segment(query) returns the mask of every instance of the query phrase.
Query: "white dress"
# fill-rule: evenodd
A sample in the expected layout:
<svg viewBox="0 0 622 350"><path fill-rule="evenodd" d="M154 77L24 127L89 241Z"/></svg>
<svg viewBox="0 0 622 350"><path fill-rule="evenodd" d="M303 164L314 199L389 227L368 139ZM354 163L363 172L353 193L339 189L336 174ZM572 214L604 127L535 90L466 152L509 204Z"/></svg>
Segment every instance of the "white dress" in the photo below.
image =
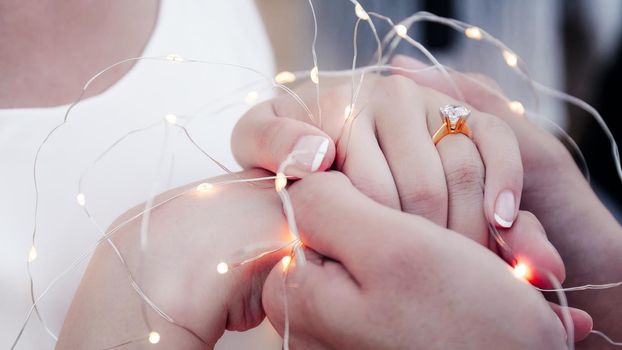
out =
<svg viewBox="0 0 622 350"><path fill-rule="evenodd" d="M32 265L36 296L101 235L76 203L79 178L98 156L113 142L131 130L161 121L167 113L175 113L182 124L189 117L197 117L187 126L198 144L213 156L234 170L238 169L230 152L230 132L237 119L246 108L244 97L250 90L260 87L247 85L261 78L256 74L233 67L147 60L139 62L117 83L102 94L83 101L70 114L70 121L56 132L41 153L38 169L39 197L38 237L36 243L38 256ZM32 174L34 156L38 146L48 132L61 121L68 106L0 110L0 347L8 348L17 334L30 304L26 262L31 245L35 196ZM183 57L250 66L269 76L273 75L273 62L269 44L256 8L250 0L163 2L156 27L143 56L165 56L173 52ZM88 206L100 227L106 227L126 209L146 200L151 190L164 138L164 122L157 126L128 138L92 169L85 178L83 190ZM159 177L158 191L224 173L185 140L182 133L172 130L168 134L164 169L173 168ZM83 263L58 283L40 303L40 311L52 331L58 334L72 297L87 264ZM278 349L281 343L266 324L248 334L227 334L217 347L221 349ZM16 349L51 349L55 343L33 315ZM261 97L270 95L270 90L260 90Z"/></svg>

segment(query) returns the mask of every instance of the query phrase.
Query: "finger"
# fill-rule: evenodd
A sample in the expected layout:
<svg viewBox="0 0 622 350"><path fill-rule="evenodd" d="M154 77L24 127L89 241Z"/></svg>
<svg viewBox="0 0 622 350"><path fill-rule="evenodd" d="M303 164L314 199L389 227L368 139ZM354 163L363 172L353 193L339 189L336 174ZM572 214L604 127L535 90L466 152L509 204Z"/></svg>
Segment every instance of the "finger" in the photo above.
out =
<svg viewBox="0 0 622 350"><path fill-rule="evenodd" d="M525 115L524 107L518 101L511 101L504 96L494 80L481 74L461 73L451 70L450 75L457 86L462 92L467 103L481 111L502 118L510 126L523 142L520 144L523 157L530 159L529 155L539 155L552 149L557 150L560 144L543 129L535 127L524 118L516 118ZM395 68L394 73L408 77L417 83L434 89L457 99L455 92L450 83L438 69L415 72L403 70L418 70L429 66L412 58L404 56L396 56L392 63ZM548 147L542 147L542 140L552 141Z"/></svg>
<svg viewBox="0 0 622 350"><path fill-rule="evenodd" d="M374 200L379 203L395 209L400 209L400 203L394 177L376 137L372 118L356 118L350 126L349 138L346 142L339 145L339 147L347 147L347 151L339 152L345 155L341 171L346 174L354 186L363 193Z"/></svg>
<svg viewBox="0 0 622 350"><path fill-rule="evenodd" d="M489 222L498 226L506 228L511 227L518 213L523 186L523 168L520 150L515 134L509 126L501 119L485 113L474 112L468 122L473 134L473 140L483 160L486 171L486 178L484 192L484 209Z"/></svg>
<svg viewBox="0 0 622 350"><path fill-rule="evenodd" d="M441 139L436 146L441 159L447 183L448 197L448 228L460 233L483 245L487 244L488 238L483 208L484 174L485 170L477 148L469 138L462 134L451 134ZM432 127L429 131L432 136L442 125L441 120L436 114L438 110L430 110L429 120ZM443 96L433 95L426 98L433 105L441 106L447 104Z"/></svg>
<svg viewBox="0 0 622 350"><path fill-rule="evenodd" d="M273 172L277 172L281 163L294 151L293 164L285 169L286 174L298 177L302 177L312 172L327 170L331 165L335 156L334 142L321 130L312 125L299 120L276 115L271 100L253 108L242 117L234 129L232 137L232 148L234 156L240 165L245 168L259 167Z"/></svg>
<svg viewBox="0 0 622 350"><path fill-rule="evenodd" d="M488 245L488 232L483 209L484 185L484 167L477 149L468 137L461 134L447 135L436 145L441 158L446 177L449 200L448 207L448 228L462 234L483 245Z"/></svg>
<svg viewBox="0 0 622 350"><path fill-rule="evenodd" d="M567 309L570 315L573 325L574 335L574 341L578 342L586 338L590 333L593 327L593 321L590 315L586 312L582 310L571 307L568 307ZM564 317L562 313L562 308L558 305L553 303L549 303L550 307L560 319L563 323Z"/></svg>
<svg viewBox="0 0 622 350"><path fill-rule="evenodd" d="M550 281L549 272L561 283L565 278L565 270L563 262L555 247L546 239L546 234L541 224L533 214L524 211L520 211L516 221L512 228L508 229L502 237L507 245L508 249L501 248L501 254L506 261L513 265L522 264L526 267L525 274L525 278L534 285L541 288L553 288L554 284Z"/></svg>
<svg viewBox="0 0 622 350"><path fill-rule="evenodd" d="M345 269L339 263L328 260L323 260L320 256L309 249L305 249L305 254L311 257L304 267L295 266L295 258L286 270L278 263L268 277L263 289L262 304L268 318L276 330L283 336L287 316L291 339L290 345L303 344L308 348L318 348L318 344L312 343L318 339L331 341L325 337L334 333L328 330L340 326L341 315L348 308L352 308L350 304L358 293L358 288Z"/></svg>
<svg viewBox="0 0 622 350"><path fill-rule="evenodd" d="M356 189L345 175L336 172L316 173L292 184L288 190L291 198L301 239L305 246L309 247L322 255L341 262L356 278L358 272L364 272L369 261L360 258L373 256L382 244L386 227L374 227L363 224L361 219L374 212L376 216L378 211L387 211L387 215L391 215L392 209L378 204ZM371 224L379 226L380 222Z"/></svg>
<svg viewBox="0 0 622 350"><path fill-rule="evenodd" d="M288 188L291 198L302 243L322 255L336 261L340 262L356 282L360 285L378 282L377 276L386 274L386 267L404 261L415 266L428 262L430 258L430 233L442 231L450 232L421 217L410 215L377 203L356 189L345 175L333 171L312 174L304 179L295 182Z"/></svg>
<svg viewBox="0 0 622 350"><path fill-rule="evenodd" d="M518 142L511 128L501 119L491 115L474 110L468 118L466 122L472 133L472 140L475 145L484 164L485 170L484 199L483 207L487 221L498 227L510 227L518 212L523 185L523 171L521 155ZM446 95L430 93L428 98L430 119L440 123L434 116L440 106L457 103Z"/></svg>
<svg viewBox="0 0 622 350"><path fill-rule="evenodd" d="M395 76L381 80L381 93L375 94L377 98L374 104L375 124L378 136L378 141L386 157L397 188L402 211L422 216L445 228L447 224L447 189L441 160L429 134L425 106L411 104L416 94L421 94L417 90L417 86L407 79ZM389 92L395 98L387 99L383 96Z"/></svg>

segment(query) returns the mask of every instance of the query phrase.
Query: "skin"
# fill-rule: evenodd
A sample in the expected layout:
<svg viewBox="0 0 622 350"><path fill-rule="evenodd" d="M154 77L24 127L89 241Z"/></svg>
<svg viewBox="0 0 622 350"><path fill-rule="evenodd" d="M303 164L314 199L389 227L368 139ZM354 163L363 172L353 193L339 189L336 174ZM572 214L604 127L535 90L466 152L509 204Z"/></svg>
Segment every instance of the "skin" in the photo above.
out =
<svg viewBox="0 0 622 350"><path fill-rule="evenodd" d="M252 108L239 122L234 130L232 148L238 162L248 168L259 167L276 172L280 164L291 151L298 152L297 143L305 135L319 135L329 139L331 144L318 170L335 168L347 175L358 189L374 200L389 207L426 218L439 225L461 233L496 252L502 252L489 238L488 222L498 226L494 218L495 198L503 191L509 190L515 194L517 209L522 191L523 169L517 141L510 127L498 118L473 108L468 123L473 132L473 140L462 134L449 135L435 146L430 138L442 124L437 107L457 103L454 99L435 90L418 85L408 78L400 76L380 77L368 74L361 90L358 105L349 121L344 120L343 106L350 104L351 79L341 79L324 82L320 103L323 115L322 128L318 128L299 105L290 96L284 95ZM551 288L551 283L543 271L549 270L562 282L565 274L562 263L554 248L543 235L535 238L534 246L540 246L549 251L548 257L535 261L529 256L522 256L523 261L537 268L532 282L540 287ZM304 86L298 90L300 98L310 107L314 115L319 115L315 102L315 90L313 86ZM304 177L310 171L308 163L298 162L285 170L288 175ZM485 132L492 126L498 133ZM512 256L506 255L509 263L514 263Z"/></svg>
<svg viewBox="0 0 622 350"><path fill-rule="evenodd" d="M524 188L521 204L523 209L531 211L540 219L551 241L561 254L566 265L567 277L566 286L617 282L622 280L622 228L592 190L566 149L555 137L537 127L524 118L519 117L510 110L506 101L499 96L500 90L494 80L484 76L455 74L455 78L469 103L479 109L498 116L510 125L517 138L525 171ZM590 313L594 320L594 328L603 331L615 340L622 339L622 314L611 307L622 303L622 288L608 290L568 293L569 303ZM445 80L435 73L422 75L404 74L420 84L451 94ZM402 56L393 60L392 65L408 68L426 67L421 62ZM591 337L578 344L578 348L591 349L606 346L601 338ZM492 92L466 78L474 78L493 88Z"/></svg>
<svg viewBox="0 0 622 350"><path fill-rule="evenodd" d="M592 191L567 151L557 139L517 115L508 108L507 100L500 97L497 84L489 78L476 75L454 73L453 77L465 96L466 102L475 109L496 116L510 127L517 141L524 170L524 183L521 207L532 212L541 219L550 240L561 252L570 273L566 286L573 286L595 283L608 283L622 280L622 254L622 234L620 226ZM239 128L239 148L250 157L245 159L255 165L271 168L282 160L284 155L292 150L298 139L306 135L318 135L318 129L306 123L292 123L279 120L249 116L247 125ZM616 339L622 338L618 325L622 322L621 313L613 312L611 306L622 302L622 293L619 289L568 293L570 304L587 310L597 320L595 327ZM422 86L428 87L450 96L453 92L446 80L437 71L424 74L409 74L396 69L395 74L400 74ZM415 69L426 68L425 64L409 58L399 56L392 61L393 66ZM580 348L601 348L604 344L602 339L591 337L579 344ZM275 123L283 126L273 142L266 141L266 133ZM252 151L243 144L257 145L263 143L266 147ZM361 184L354 179L354 185L368 195L365 184ZM358 173L368 173L368 168L364 166L358 169ZM240 155L240 161L245 162L244 155ZM278 117L292 117L285 113ZM329 165L332 154L327 155ZM466 78L476 79L477 84ZM587 239L585 232L591 233ZM339 138L334 139L339 145ZM452 138L460 137L452 134Z"/></svg>
<svg viewBox="0 0 622 350"><path fill-rule="evenodd" d="M120 249L134 274L141 270L140 281L148 296L180 324L194 332L199 338L164 322L148 310L149 328L141 318L139 299L128 285L127 276L109 246L101 246L91 262L69 312L59 342L59 347L108 346L155 329L162 335L162 345L186 348L212 347L225 329L243 330L254 327L263 317L260 299L263 280L280 255L276 254L258 263L224 276L215 274L215 265L225 258L222 252L233 252L247 245L268 240L285 240L287 230L271 183L265 188L241 185L219 188L205 197L185 196L153 211L149 248L143 259L142 271L137 265L140 249L138 237L139 222L133 222L116 234L115 243ZM502 281L509 281L508 288L519 284L520 290L496 295L480 294L482 280L470 277L455 280L455 288L465 291L464 299L470 299L475 295L507 304L507 296L527 293L527 305L541 305L530 310L544 315L530 315L529 320L504 316L503 328L498 331L509 337L504 342L520 347L525 344L507 333L514 328L542 326L539 330L524 330L533 341L549 345L559 341L554 339L561 327L559 320L550 322L551 308L540 309L548 304L524 282L516 281L502 261L472 241L462 248L463 238L447 241L444 246L458 244L446 253L441 240L458 235L420 216L408 215L417 218L407 226L423 224L422 231L438 232L415 237L423 239L410 242L437 258L423 261L417 260L417 266L399 264L395 269L406 276L417 271L439 271L429 278L429 289L453 283L451 279L465 266L454 250L474 250L474 257L462 257L476 264L491 264L497 267L473 267L474 271L497 271L503 274ZM545 242L542 228L531 214L521 212L514 227L504 235L512 250L540 265L546 265L563 279L563 266L553 247ZM444 321L458 323L464 313L478 314L483 306L474 300L461 306L462 313L451 313L432 325L438 335ZM294 203L299 221L303 223L318 220L330 226L334 218L330 216L318 216L303 205ZM590 317L578 310L572 310L578 339L585 336L591 325ZM433 300L408 290L402 297L422 298L420 307L438 305L450 299L450 295L440 294ZM377 231L384 232L381 228L395 220L383 210L369 217ZM328 249L327 256L339 262L343 247L316 247L314 240L304 243L323 254ZM444 339L432 339L424 332L417 334L419 343L447 345ZM391 315L393 311L384 305L372 302L370 312ZM386 251L401 250L407 242L390 239ZM473 327L470 331L483 341L492 341L481 328ZM465 216L454 219L456 227L465 227L474 217ZM359 251L356 261L370 260L371 251ZM352 211L340 220L359 221L360 215ZM486 315L492 319L512 311L494 306L493 310L502 312L498 315ZM452 257L447 264L439 264L437 260L445 254ZM161 195L161 200L184 190L183 188ZM305 195L313 199L318 189L310 188ZM340 207L333 208L332 204L323 206L334 213L340 213ZM263 171L250 174L243 173L237 176L264 176ZM542 329L553 338L534 335ZM196 266L206 266L204 273L196 274ZM361 198L352 195L352 204L356 207ZM436 237L430 246L424 238L429 236ZM490 272L485 278L496 278L497 273ZM171 232L184 239L170 239ZM352 332L364 331L353 324ZM479 198L476 203L483 203L480 186ZM444 268L454 272L448 274L440 273ZM426 212L433 212L435 208L421 208ZM252 221L239 219L239 215L245 218L252 217ZM473 346L484 344L476 340ZM126 214L131 217L137 209ZM492 324L480 324L489 328Z"/></svg>
<svg viewBox="0 0 622 350"><path fill-rule="evenodd" d="M35 1L8 0L0 2L0 45L3 49L0 58L0 72L3 82L0 86L0 108L48 107L68 104L75 100L82 87L89 78L112 63L130 57L140 56L152 33L158 16L159 2L150 0L125 1L121 0L103 1L72 0L50 3ZM87 90L87 96L97 95L111 86L130 70L133 64L124 64L102 76Z"/></svg>
<svg viewBox="0 0 622 350"><path fill-rule="evenodd" d="M1 107L41 107L65 104L75 99L75 93L93 73L109 63L119 59L140 54L150 35L157 17L157 2L136 2L129 6L123 2L108 2L100 8L91 4L85 8L78 3L68 2L54 7L55 15L51 16L34 3L30 6L23 3L2 2L0 13L0 40L8 41L6 47L11 47L1 59L0 71L11 91L0 95L9 99L0 101ZM105 330L113 339L126 339L115 335L143 334L144 326L136 333L132 332L143 322L132 318L137 314L129 305L138 306L133 291L118 287L128 283L124 273L113 267L117 261L105 244L92 260L95 272L85 279L84 284L91 284L96 288L84 287L83 297L76 299L74 310L68 318L68 325L61 340L66 338L67 329L85 331L82 341L100 339ZM197 338L188 336L187 332L160 323L153 316L152 324L162 328L163 339L161 344L167 344L174 339L176 347L194 346ZM98 80L102 82L102 86L94 86L89 90L89 94L97 94L113 84L129 70L128 66ZM177 301L170 309L172 314L185 321L185 309L180 304L181 296L177 294ZM233 329L242 329L253 323L255 312L241 322L231 322ZM210 332L195 331L208 339L226 326L211 327L212 323L207 321L206 328L210 328ZM17 40L33 29L26 26L37 22L37 36L27 40ZM93 311L87 297L103 298L102 306ZM98 312L104 322L96 322L91 328L92 315L87 310ZM126 252L136 250L136 246L128 243L118 245ZM76 65L74 60L69 60L64 53L79 56L83 64ZM117 20L96 22L107 16L112 16ZM66 17L69 13L77 20L69 22ZM46 57L46 65L39 64L40 57ZM98 44L96 48L82 44L85 42ZM212 307L223 304L217 303L203 306ZM122 236L135 238L135 233ZM136 258L129 257L128 261L135 262ZM120 281L124 283L108 283L108 281ZM222 312L214 317L222 319ZM216 298L220 301L225 300L230 303L226 298ZM111 339L104 339L107 346ZM256 281L250 277L243 280ZM58 30L64 30L60 36ZM240 242L235 242L237 248Z"/></svg>
<svg viewBox="0 0 622 350"><path fill-rule="evenodd" d="M218 262L242 259L233 253L245 246L267 241L286 241L290 238L273 185L269 184L216 186L211 192L185 195L152 211L148 250L142 255L142 269L139 265L140 247L140 220L133 221L114 234L113 240L145 293L181 327L169 324L145 306L146 322L141 315L141 301L129 284L127 273L108 243L100 245L91 260L67 316L57 344L58 348L105 348L132 339L139 339L129 347L193 349L212 348L225 329L242 331L256 326L264 317L261 298L264 280L277 261L288 252L284 250L224 275L218 275L215 268ZM527 344L542 348L559 348L565 339L561 323L543 298L525 282L514 278L510 270L499 258L463 236L440 227L420 217L404 214L375 203L355 190L343 176L329 174L319 182L310 181L310 186L294 186L294 204L307 246L337 261L348 261L343 254L351 250L358 253L347 258L361 263L355 272L373 279L381 270L377 267L366 270L378 257L395 262L393 277L406 281L414 273L426 285L425 289L405 289L398 302L408 306L416 299L418 311L439 307L455 297L454 289L460 289L461 298L472 302L455 304L426 327L439 335L453 325L464 325L463 316L481 314L488 321L469 328L469 332L479 335L471 343L474 347L496 339L511 348L519 348ZM320 221L325 229L335 224L335 232L343 230L345 222L355 222L364 216L370 219L361 222L374 237L357 237L345 248L339 240L317 241L307 224ZM508 234L508 243L520 250L520 231L542 235L541 227L532 215L522 214ZM412 332L406 318L401 328L418 336L417 342L440 346L455 341L454 337L430 337L429 332ZM379 303L361 298L360 303L371 302L366 311L389 318L394 314L395 303ZM584 313L573 309L573 320L581 338L589 329ZM326 278L321 285L332 290L348 292L352 285ZM334 192L340 199L336 206L316 205L338 187L343 187L344 194ZM209 181L266 176L266 172L255 170ZM146 338L151 329L162 335L157 345L148 344ZM183 187L160 195L156 203L187 189ZM140 205L120 218L112 227L141 211ZM343 314L344 319L357 319L359 309ZM366 330L353 323L349 328L355 335ZM378 337L387 329L376 319ZM274 319L279 312L275 307L265 304ZM387 238L381 249L372 248L382 237ZM344 236L357 234L360 228L354 227ZM410 228L394 238L390 232L400 232L405 226ZM254 217L252 221L239 219L240 215ZM403 256L391 255L399 251L410 252ZM494 281L495 288L480 288ZM396 294L391 292L382 299L389 300ZM352 204L350 210L341 210L346 203ZM323 208L321 213L310 209L315 206ZM407 285L415 286L417 279L412 279ZM309 198L310 202L300 202L298 198ZM380 344L379 337L368 344ZM502 317L505 322L491 322ZM508 298L519 302L507 303Z"/></svg>
<svg viewBox="0 0 622 350"><path fill-rule="evenodd" d="M290 346L297 349L405 349L445 349L450 348L473 349L493 348L516 349L564 349L564 334L559 322L537 293L526 283L513 277L491 252L481 249L471 240L434 224L427 220L380 205L359 192L344 175L337 173L317 173L309 176L291 186L290 192L294 206L305 215L298 220L310 261L304 266L291 265L286 273L279 265L273 270L264 287L264 307L271 322L282 332L284 324L283 281L286 277L286 291L291 333ZM513 230L535 230L533 217L520 217Z"/></svg>
<svg viewBox="0 0 622 350"><path fill-rule="evenodd" d="M132 288L126 272L110 245L101 244L92 258L66 317L57 345L59 349L92 348L106 348L130 339L143 338L132 344L133 348L152 347L166 349L198 349L213 348L225 329L242 331L257 326L264 318L261 302L262 285L267 274L285 251L270 256L224 275L217 274L216 266L219 262L241 260L240 248L267 241L286 242L288 231L280 209L280 202L271 183L262 182L255 185L244 184L240 185L217 186L207 193L193 192L158 208L152 212L148 248L142 257L142 267L140 267L140 219L132 221L113 236L113 241L123 255L130 269L149 298L180 325L192 331L196 336L180 327L169 324L148 307L144 307L150 327L146 324L141 315L141 301ZM215 182L221 180L267 176L267 172L256 170L209 180ZM196 185L192 184L159 195L155 204ZM111 228L140 212L145 206L141 205L129 211L114 223ZM147 343L146 336L152 329L161 334L161 342L155 345Z"/></svg>

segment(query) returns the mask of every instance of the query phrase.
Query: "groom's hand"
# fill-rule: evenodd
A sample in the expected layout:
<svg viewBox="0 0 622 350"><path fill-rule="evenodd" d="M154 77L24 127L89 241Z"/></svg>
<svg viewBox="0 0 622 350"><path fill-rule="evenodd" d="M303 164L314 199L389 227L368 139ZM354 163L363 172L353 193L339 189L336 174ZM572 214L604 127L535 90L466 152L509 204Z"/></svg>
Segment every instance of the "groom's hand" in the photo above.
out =
<svg viewBox="0 0 622 350"><path fill-rule="evenodd" d="M562 324L540 294L527 283L515 277L508 266L490 252L468 239L420 217L409 215L376 203L358 191L344 175L332 172L313 174L291 185L290 193L309 260L305 266L290 265L286 274L280 264L272 271L264 286L263 302L266 314L278 331L282 332L287 311L291 335L290 344L295 348L360 349L401 349L405 348L438 349L456 348L465 349L565 349L565 335ZM590 329L589 316L578 310L571 310L578 338L584 337ZM535 219L520 214L515 229L540 234L541 228ZM288 303L283 302L285 289Z"/></svg>

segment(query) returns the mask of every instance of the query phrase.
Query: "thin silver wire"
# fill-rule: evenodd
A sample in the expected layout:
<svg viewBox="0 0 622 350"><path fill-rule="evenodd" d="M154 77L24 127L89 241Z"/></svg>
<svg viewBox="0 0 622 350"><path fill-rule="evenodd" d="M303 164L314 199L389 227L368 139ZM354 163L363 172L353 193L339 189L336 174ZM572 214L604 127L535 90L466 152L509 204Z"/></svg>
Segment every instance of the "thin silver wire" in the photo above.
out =
<svg viewBox="0 0 622 350"><path fill-rule="evenodd" d="M311 12L313 20L314 33L313 38L311 50L312 50L312 55L314 66L318 73L318 77L319 77L319 69L316 47L318 35L318 25L317 21L316 14L312 0L308 0L308 2ZM322 117L322 113L320 97L320 83L319 79L316 85L315 83L316 98L316 102L318 110L318 119L319 127L321 130L323 124Z"/></svg>
<svg viewBox="0 0 622 350"><path fill-rule="evenodd" d="M622 346L622 342L618 342L614 341L608 336L602 332L597 330L592 330L591 329L590 334L594 334L601 337L611 345L616 346Z"/></svg>
<svg viewBox="0 0 622 350"><path fill-rule="evenodd" d="M82 98L86 90L93 80L110 69L120 64L134 60L145 59L167 59L164 57L138 57L124 60L117 63L105 69L93 77L85 84L79 97L75 102L70 105L64 117L63 122L52 129L46 136L41 144L38 148L35 157L35 163L33 167L33 177L35 185L36 200L35 201L35 216L32 239L33 246L35 246L35 237L37 229L38 198L37 165L39 155L42 148L57 130L68 121L69 113ZM612 142L612 152L615 160L619 177L622 179L622 173L617 145L604 121L598 112L586 103L574 97L558 91L553 90L538 83L526 75L527 80L532 84L534 84L538 90L544 93L563 100L584 109L594 116ZM406 35L405 39L412 45L420 49L434 64L434 66L440 69L453 85L454 83L451 77L444 70L444 66L439 63L424 47ZM64 275L62 272L61 275L57 276L37 299L33 301L32 306L28 313L27 320L35 309L38 316L37 304L59 277ZM580 287L568 288L567 291L578 290L585 290L577 288L594 289L601 289L619 286L622 282L603 285L588 285ZM288 87L278 84L273 84L277 87L282 89L289 94L299 103L304 107L311 118L312 114L301 99L292 91ZM265 77L262 73L252 68L235 64L223 63L218 63L195 60L184 60L184 62L209 63L226 65L250 70ZM309 0L313 15L315 32L313 45L314 65L319 68L317 65L317 56L315 50L315 43L317 39L317 21L311 0ZM28 262L28 269L31 282L31 297L34 298L34 290L32 278L30 271L30 262ZM175 196L165 201L160 203L153 207L149 207L146 212L150 211L155 207L163 204L180 196ZM507 49L507 47L495 38L490 35L490 41L499 43L503 49ZM317 101L319 109L319 84L316 84ZM385 17L393 26L393 22L387 17L381 15L369 13L380 18ZM289 198L285 189L282 190L284 197L288 202ZM14 347L19 339L23 331L23 327L13 346ZM526 74L521 69L517 69L518 74ZM186 129L183 128L187 136L191 139ZM461 92L458 88L457 95L462 96ZM562 291L562 288L557 288L553 291ZM437 18L441 17L423 13ZM452 23L463 23L455 20ZM96 243L96 246L103 241L101 240ZM87 251L86 257L92 252ZM321 122L321 108L320 111L320 124ZM430 20L435 18L424 18ZM373 26L370 18L369 22ZM193 143L198 147L197 143ZM602 332L602 336L606 337ZM241 181L234 183L241 183Z"/></svg>

